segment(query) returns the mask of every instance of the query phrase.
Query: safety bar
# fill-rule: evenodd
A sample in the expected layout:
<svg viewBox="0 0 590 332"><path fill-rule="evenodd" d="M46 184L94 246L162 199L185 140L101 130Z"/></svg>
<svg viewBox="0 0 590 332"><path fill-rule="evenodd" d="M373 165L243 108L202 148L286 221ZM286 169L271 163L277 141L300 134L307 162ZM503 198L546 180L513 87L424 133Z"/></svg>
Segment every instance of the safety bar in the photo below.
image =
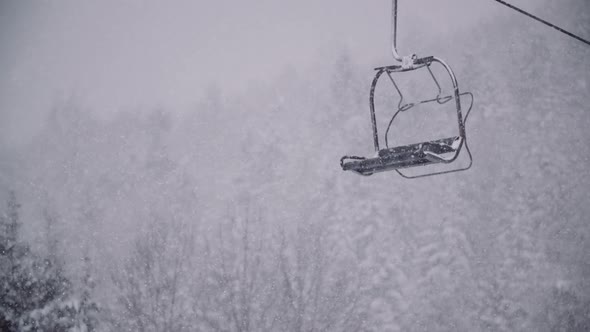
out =
<svg viewBox="0 0 590 332"><path fill-rule="evenodd" d="M465 123L462 113L460 97L461 95L456 77L454 73L448 64L442 60L436 57L432 57L432 62L436 62L442 65L447 72L451 80L453 87L452 99L454 99L456 106L459 135L464 139L466 138ZM378 134L374 99L375 97L375 90L378 82L383 73L387 73L390 78L389 73L399 71L399 68L391 69L388 67L383 67L378 70L372 82L370 91L369 102L374 145L375 153L380 150ZM449 101L448 97L440 97L440 87L435 78L435 82L439 89L439 95L434 99L440 103L444 100L444 102ZM416 67L408 70L415 70L422 67ZM429 66L431 64L425 64L425 66Z"/></svg>

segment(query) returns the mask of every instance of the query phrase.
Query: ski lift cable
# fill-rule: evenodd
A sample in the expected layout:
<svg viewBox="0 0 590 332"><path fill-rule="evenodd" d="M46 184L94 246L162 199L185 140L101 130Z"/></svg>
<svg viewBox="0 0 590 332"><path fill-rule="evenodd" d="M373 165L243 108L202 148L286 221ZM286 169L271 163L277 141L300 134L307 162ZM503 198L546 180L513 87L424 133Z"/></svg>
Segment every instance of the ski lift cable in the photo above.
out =
<svg viewBox="0 0 590 332"><path fill-rule="evenodd" d="M590 41L587 40L581 37L563 29L549 22L529 13L526 11L506 2L501 0L493 0L509 8L521 13L550 27L569 36L578 40L588 45L590 45Z"/></svg>

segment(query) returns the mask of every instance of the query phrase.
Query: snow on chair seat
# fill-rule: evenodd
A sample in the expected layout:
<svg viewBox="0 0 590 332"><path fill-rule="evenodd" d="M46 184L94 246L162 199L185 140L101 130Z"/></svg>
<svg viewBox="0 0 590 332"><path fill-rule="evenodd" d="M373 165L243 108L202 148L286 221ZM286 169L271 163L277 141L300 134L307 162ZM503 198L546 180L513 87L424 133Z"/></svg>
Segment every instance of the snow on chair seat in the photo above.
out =
<svg viewBox="0 0 590 332"><path fill-rule="evenodd" d="M343 170L349 170L362 175L371 175L375 173L412 167L438 163L450 163L458 156L458 152L462 144L462 138L458 136L438 140L384 149L379 151L377 156L373 158L343 157L340 162Z"/></svg>

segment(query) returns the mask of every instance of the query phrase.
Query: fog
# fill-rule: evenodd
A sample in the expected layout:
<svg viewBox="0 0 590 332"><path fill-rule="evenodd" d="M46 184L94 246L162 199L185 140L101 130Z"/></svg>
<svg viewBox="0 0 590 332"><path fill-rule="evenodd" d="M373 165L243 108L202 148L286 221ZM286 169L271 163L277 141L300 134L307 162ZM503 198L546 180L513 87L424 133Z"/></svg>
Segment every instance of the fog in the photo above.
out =
<svg viewBox="0 0 590 332"><path fill-rule="evenodd" d="M0 40L2 47L0 66L5 74L0 80L0 108L9 121L3 121L2 138L21 141L23 131L28 138L39 126L42 118L57 100L74 96L102 115L111 115L122 109L142 109L158 105L186 111L191 109L209 85L216 84L230 91L240 91L254 82L262 82L273 79L287 64L301 69L314 61L331 62L336 47L348 47L358 60L368 65L388 61L389 1L360 2L356 1L296 1L281 3L274 1L256 1L247 5L237 1L218 1L206 4L198 1L178 1L171 3L160 1L2 1L0 15ZM476 5L464 0L454 0L443 4L435 2L427 5L409 2L403 10L422 28L416 33L425 33L430 30L450 32L467 29L498 9L492 4ZM417 40L412 51L417 52L423 43ZM402 32L410 37L410 30Z"/></svg>
<svg viewBox="0 0 590 332"><path fill-rule="evenodd" d="M3 248L22 248L18 266L29 266L38 280L64 280L55 300L25 305L5 300L0 304L0 328L117 331L515 331L581 331L590 329L590 224L590 174L588 170L590 47L492 1L400 1L398 46L401 54L435 55L447 61L456 72L461 90L475 94L474 108L465 127L475 163L468 171L409 181L391 171L364 177L339 169L342 155L373 155L368 98L375 67L393 64L390 52L390 0L375 1L139 1L8 1L0 2L0 176L2 225L17 225L3 228ZM510 2L587 39L590 35L590 5L586 0L548 1L516 0ZM403 112L390 140L403 145L457 130L447 107ZM399 75L408 99L430 96L432 87L411 72ZM397 102L395 92L378 87L376 94L380 128L386 125ZM9 267L1 266L6 280L19 280ZM40 273L34 257L50 262ZM443 91L451 93L450 83L441 79ZM456 164L467 165L464 150ZM69 313L69 323L56 319ZM16 314L29 307L28 316Z"/></svg>

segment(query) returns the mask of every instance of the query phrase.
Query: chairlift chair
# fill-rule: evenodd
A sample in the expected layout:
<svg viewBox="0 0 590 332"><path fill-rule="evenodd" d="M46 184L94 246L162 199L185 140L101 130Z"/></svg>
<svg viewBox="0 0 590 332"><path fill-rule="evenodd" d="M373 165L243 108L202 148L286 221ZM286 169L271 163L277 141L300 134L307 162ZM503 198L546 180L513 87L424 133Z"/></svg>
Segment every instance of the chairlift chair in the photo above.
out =
<svg viewBox="0 0 590 332"><path fill-rule="evenodd" d="M469 92L460 93L456 77L449 65L439 58L432 56L419 58L415 55L409 56L400 56L397 51L396 44L397 16L397 0L393 0L392 9L392 55L399 64L375 68L376 74L372 82L370 92L370 112L375 152L374 157L343 156L340 161L341 166L344 171L350 171L367 176L380 172L394 170L404 178L415 178L468 170L472 164L472 156L467 143L465 128L465 123L473 105L473 95ZM439 105L445 104L451 100L455 101L457 117L458 135L425 142L393 147L389 147L388 136L391 127L398 114L409 111L414 107L423 104L435 103ZM385 132L385 149L380 149L374 101L375 89L379 80L385 73L400 97L397 110L392 117ZM437 97L410 103L404 103L404 97L392 74L418 70L423 68L427 69L438 90ZM469 164L465 167L441 171L431 171L427 173L413 176L407 175L399 170L408 168L438 164L449 164L456 161L463 147L466 149L469 159ZM453 91L452 95L443 96L442 89L431 68L434 63L439 64L446 70L453 84ZM461 96L470 96L470 105L464 118L461 107Z"/></svg>

